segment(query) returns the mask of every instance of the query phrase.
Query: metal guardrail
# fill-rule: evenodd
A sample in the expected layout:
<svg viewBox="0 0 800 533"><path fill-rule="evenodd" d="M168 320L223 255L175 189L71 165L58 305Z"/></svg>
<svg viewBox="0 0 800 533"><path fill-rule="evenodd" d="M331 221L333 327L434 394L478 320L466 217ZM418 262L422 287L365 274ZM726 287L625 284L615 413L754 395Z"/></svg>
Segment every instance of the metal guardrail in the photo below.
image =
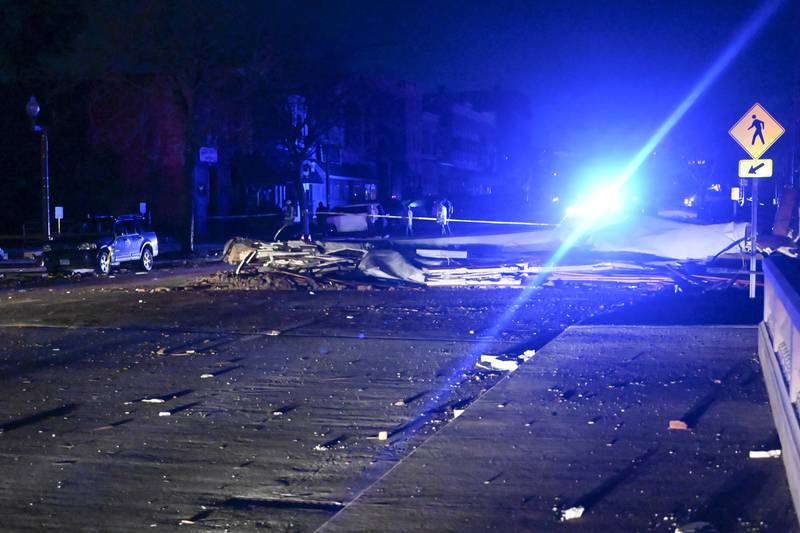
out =
<svg viewBox="0 0 800 533"><path fill-rule="evenodd" d="M800 521L800 412L797 407L800 394L800 284L794 286L792 282L793 276L786 270L798 268L796 264L768 259L763 262L764 276L764 320L759 326L758 352L775 424L781 441L782 455L795 511Z"/></svg>

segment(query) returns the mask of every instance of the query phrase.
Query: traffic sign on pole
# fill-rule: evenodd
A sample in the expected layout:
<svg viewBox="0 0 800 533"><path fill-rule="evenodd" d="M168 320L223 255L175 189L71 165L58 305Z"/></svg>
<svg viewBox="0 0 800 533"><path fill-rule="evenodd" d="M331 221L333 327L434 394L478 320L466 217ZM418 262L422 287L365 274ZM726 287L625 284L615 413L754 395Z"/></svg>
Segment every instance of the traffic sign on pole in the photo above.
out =
<svg viewBox="0 0 800 533"><path fill-rule="evenodd" d="M786 130L757 102L745 113L728 132L736 141L753 159L757 159L771 147L783 134Z"/></svg>
<svg viewBox="0 0 800 533"><path fill-rule="evenodd" d="M739 178L764 178L771 177L773 173L773 159L748 159L748 160L739 160Z"/></svg>
<svg viewBox="0 0 800 533"><path fill-rule="evenodd" d="M758 160L783 134L785 129L757 102L739 119L729 131L730 136L749 154L752 160L739 161L739 176L744 178L767 177L772 176L772 160ZM756 285L758 218L758 180L751 181L752 187L751 203L750 246L750 285L749 298L754 299L756 295Z"/></svg>

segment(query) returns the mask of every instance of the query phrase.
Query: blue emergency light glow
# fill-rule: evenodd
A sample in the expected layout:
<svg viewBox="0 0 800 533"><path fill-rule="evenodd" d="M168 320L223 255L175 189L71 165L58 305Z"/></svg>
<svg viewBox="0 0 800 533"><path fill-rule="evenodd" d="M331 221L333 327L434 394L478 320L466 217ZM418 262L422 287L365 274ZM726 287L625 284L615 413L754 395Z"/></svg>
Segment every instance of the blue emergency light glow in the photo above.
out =
<svg viewBox="0 0 800 533"><path fill-rule="evenodd" d="M736 36L723 52L721 56L714 62L688 94L673 111L624 168L613 186L616 190L622 190L627 183L644 162L649 154L653 152L664 138L704 92L711 86L782 4L784 0L772 0L762 5L738 32ZM551 266L557 265L566 254L594 227L600 214L583 218L553 255L546 265Z"/></svg>
<svg viewBox="0 0 800 533"><path fill-rule="evenodd" d="M578 197L576 202L569 206L565 212L566 217L571 218L590 218L594 220L603 219L608 220L622 213L627 205L627 200L626 195L619 183L613 181L608 184L600 184L589 190Z"/></svg>
<svg viewBox="0 0 800 533"><path fill-rule="evenodd" d="M596 205L606 202L613 207L617 205L619 196L630 179L659 144L697 100L711 85L737 56L782 4L784 0L770 0L762 5L748 20L722 54L703 75L698 82L628 163L614 181L608 184L601 196L596 197L590 205ZM507 308L497 322L485 331L481 332L481 341L453 368L440 389L429 397L415 421L409 423L406 427L420 426L435 408L436 402L440 401L445 391L453 386L491 345L500 333L511 321L520 309L530 298L533 291L539 288L549 275L545 267L540 275L524 288ZM602 212L596 211L588 216L577 218L578 223L544 266L552 268L559 264L563 258L596 224L598 219L603 216ZM358 499L358 492L352 501ZM359 493L364 491L369 487L364 487ZM588 204L585 209L590 209Z"/></svg>
<svg viewBox="0 0 800 533"><path fill-rule="evenodd" d="M704 74L698 82L628 163L614 180L605 187L599 201L605 200L617 205L610 197L618 198L631 178L664 138L697 100L721 74L782 4L784 0L771 0L763 5L747 21L721 55ZM534 280L525 287L508 307L494 325L482 334L484 341L477 343L474 349L452 371L442 390L451 386L475 361L481 354L485 352L503 329L509 324L518 311L529 299L531 295L546 279L548 275L546 267ZM578 219L578 223L544 266L552 268L559 264L563 258L596 224L602 213L597 212L592 215ZM423 413L433 407L429 402Z"/></svg>

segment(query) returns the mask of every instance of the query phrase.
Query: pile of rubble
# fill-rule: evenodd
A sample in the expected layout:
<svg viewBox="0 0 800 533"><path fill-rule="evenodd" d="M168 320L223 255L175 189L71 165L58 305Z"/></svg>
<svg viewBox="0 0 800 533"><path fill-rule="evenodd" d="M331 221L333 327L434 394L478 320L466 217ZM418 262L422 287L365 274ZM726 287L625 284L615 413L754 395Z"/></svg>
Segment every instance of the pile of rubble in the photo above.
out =
<svg viewBox="0 0 800 533"><path fill-rule="evenodd" d="M321 245L302 241L270 242L255 241L237 238L226 243L223 255L223 261L237 266L237 273L247 269L255 269L261 272L288 271L318 277L354 271L366 252L365 247L358 245Z"/></svg>
<svg viewBox="0 0 800 533"><path fill-rule="evenodd" d="M366 251L361 245L342 245L335 243L326 246L302 241L274 242L265 242L239 238L235 238L226 243L222 257L223 261L237 267L234 272L221 272L200 281L199 285L238 289L291 289L298 288L321 289L339 289L360 284L351 279Z"/></svg>
<svg viewBox="0 0 800 533"><path fill-rule="evenodd" d="M310 243L302 241L264 242L236 238L227 243L223 255L223 261L236 266L235 272L218 274L216 279L205 280L211 285L229 288L267 288L286 289L304 287L313 289L355 287L360 289L369 288L379 282L401 283L407 286L448 287L522 287L536 280L540 282L545 280L611 282L633 285L670 285L676 282L664 269L626 263L604 263L568 266L547 266L531 265L528 261L485 262L467 260L465 251L443 251L434 257L429 250L409 250L403 253L393 249L380 249L364 243L338 242L322 242Z"/></svg>
<svg viewBox="0 0 800 533"><path fill-rule="evenodd" d="M312 278L286 272L255 272L251 271L239 273L222 271L199 279L194 282L193 288L200 289L249 290L293 290L297 289L320 290L341 290L346 288L351 284L329 280L316 280Z"/></svg>

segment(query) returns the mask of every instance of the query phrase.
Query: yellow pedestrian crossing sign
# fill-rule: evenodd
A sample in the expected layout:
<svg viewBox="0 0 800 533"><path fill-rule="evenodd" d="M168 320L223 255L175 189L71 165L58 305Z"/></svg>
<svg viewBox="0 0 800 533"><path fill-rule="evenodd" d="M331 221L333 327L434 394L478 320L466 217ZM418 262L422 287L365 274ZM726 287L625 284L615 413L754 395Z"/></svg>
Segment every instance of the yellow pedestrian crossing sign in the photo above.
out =
<svg viewBox="0 0 800 533"><path fill-rule="evenodd" d="M757 159L771 147L783 134L785 130L760 104L756 102L728 132L737 142L753 159Z"/></svg>

